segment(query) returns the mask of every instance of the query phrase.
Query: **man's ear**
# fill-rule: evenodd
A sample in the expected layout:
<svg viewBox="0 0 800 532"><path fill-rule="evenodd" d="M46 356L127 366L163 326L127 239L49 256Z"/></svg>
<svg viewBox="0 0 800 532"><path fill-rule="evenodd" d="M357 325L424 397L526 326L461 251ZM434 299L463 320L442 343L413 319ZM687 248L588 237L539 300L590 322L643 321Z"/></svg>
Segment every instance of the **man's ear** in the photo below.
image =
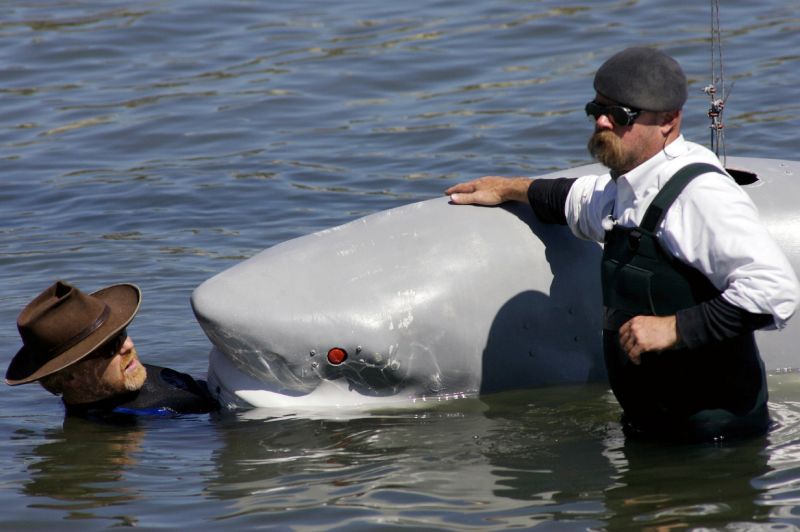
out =
<svg viewBox="0 0 800 532"><path fill-rule="evenodd" d="M661 116L661 129L662 133L665 137L670 135L674 130L679 127L681 118L681 110L673 111L664 112Z"/></svg>

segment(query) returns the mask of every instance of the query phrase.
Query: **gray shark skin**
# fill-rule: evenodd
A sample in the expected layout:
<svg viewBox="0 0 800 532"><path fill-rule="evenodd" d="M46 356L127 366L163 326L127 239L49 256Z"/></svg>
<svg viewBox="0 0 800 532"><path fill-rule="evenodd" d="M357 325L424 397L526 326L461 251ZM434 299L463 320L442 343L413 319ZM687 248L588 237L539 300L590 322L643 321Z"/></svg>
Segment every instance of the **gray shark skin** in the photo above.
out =
<svg viewBox="0 0 800 532"><path fill-rule="evenodd" d="M216 275L195 289L191 301L196 317L214 346L210 354L209 385L225 406L301 409L395 406L508 390L605 379L601 345L600 245L572 237L566 227L541 224L524 204L495 207L455 206L443 197L382 211L340 226L280 243ZM758 206L763 219L797 271L800 266L800 210L793 204L800 199L800 162L729 157L727 167L747 171L736 175L754 183L744 186ZM800 344L800 326L792 322L781 332L758 332L758 341L769 370L797 367L793 347ZM539 177L569 177L602 172L600 165L588 165ZM327 360L329 350L343 349L347 357L340 365Z"/></svg>

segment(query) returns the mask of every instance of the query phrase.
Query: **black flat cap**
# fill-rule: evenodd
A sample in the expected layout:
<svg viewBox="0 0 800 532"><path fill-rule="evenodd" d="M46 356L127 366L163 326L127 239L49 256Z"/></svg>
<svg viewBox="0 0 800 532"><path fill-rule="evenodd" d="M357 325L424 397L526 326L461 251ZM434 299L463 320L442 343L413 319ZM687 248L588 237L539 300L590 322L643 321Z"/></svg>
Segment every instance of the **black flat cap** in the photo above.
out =
<svg viewBox="0 0 800 532"><path fill-rule="evenodd" d="M673 111L681 109L687 98L687 79L680 66L673 58L655 49L644 47L630 47L612 56L597 71L594 80L594 88L597 93L622 105L638 109L653 111Z"/></svg>

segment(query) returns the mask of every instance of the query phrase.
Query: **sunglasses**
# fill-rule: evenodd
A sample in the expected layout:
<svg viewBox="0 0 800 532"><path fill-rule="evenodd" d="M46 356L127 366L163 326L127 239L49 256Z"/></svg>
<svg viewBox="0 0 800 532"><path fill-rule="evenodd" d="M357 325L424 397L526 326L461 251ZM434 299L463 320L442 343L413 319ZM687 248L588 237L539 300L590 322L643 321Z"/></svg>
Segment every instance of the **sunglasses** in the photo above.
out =
<svg viewBox="0 0 800 532"><path fill-rule="evenodd" d="M591 101L586 104L585 109L586 114L596 120L601 116L607 116L616 124L620 126L629 126L636 120L642 111L638 109L635 109L619 105L604 105L600 104L595 101Z"/></svg>
<svg viewBox="0 0 800 532"><path fill-rule="evenodd" d="M122 347L128 336L127 333L126 328L123 328L116 336L108 341L93 352L90 356L92 358L112 358Z"/></svg>

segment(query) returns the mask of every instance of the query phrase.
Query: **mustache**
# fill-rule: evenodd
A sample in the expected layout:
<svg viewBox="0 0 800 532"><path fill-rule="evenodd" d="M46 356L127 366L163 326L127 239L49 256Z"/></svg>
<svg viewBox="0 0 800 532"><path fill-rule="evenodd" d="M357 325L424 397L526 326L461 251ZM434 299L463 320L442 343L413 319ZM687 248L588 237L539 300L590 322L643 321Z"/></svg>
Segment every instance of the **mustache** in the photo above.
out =
<svg viewBox="0 0 800 532"><path fill-rule="evenodd" d="M138 358L138 355L134 347L129 354L125 358L121 360L120 368L123 375L123 381L125 389L129 391L135 391L140 389L146 379L147 374L146 369ZM128 370L128 366L135 360L138 366L130 372Z"/></svg>
<svg viewBox="0 0 800 532"><path fill-rule="evenodd" d="M610 150L617 152L620 150L620 142L613 132L608 130L602 130L598 131L595 131L590 138L587 146L591 155L596 158L601 159L604 154Z"/></svg>
<svg viewBox="0 0 800 532"><path fill-rule="evenodd" d="M588 151L595 159L605 166L613 171L622 172L629 162L622 143L619 137L609 130L598 130L593 133L587 144Z"/></svg>
<svg viewBox="0 0 800 532"><path fill-rule="evenodd" d="M132 360L139 357L135 347L132 347L129 352L123 359L123 363L124 363L123 367L127 366L130 362Z"/></svg>

